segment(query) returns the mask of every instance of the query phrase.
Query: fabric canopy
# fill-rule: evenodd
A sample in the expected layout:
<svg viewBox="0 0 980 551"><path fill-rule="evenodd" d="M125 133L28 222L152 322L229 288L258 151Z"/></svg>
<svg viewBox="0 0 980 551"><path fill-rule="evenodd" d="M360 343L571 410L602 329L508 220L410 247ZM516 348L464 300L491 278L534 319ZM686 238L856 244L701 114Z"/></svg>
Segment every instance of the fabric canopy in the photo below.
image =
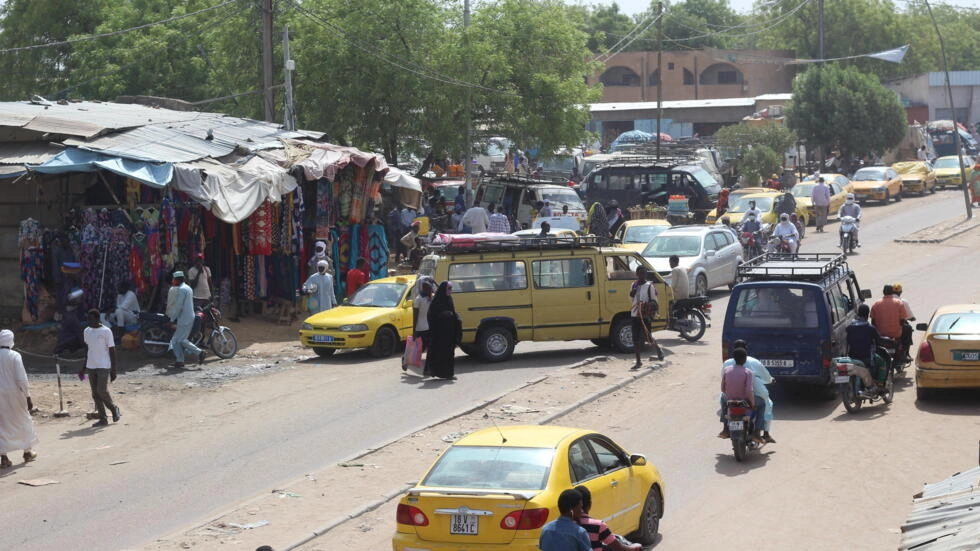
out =
<svg viewBox="0 0 980 551"><path fill-rule="evenodd" d="M422 192L421 183L419 179L412 176L406 172L396 167L389 166L388 171L383 180L388 184L394 187L404 188L416 191L420 193Z"/></svg>
<svg viewBox="0 0 980 551"><path fill-rule="evenodd" d="M251 156L246 160L233 164L227 164L209 159L176 165L173 187L187 194L210 211L218 218L229 223L240 222L252 214L264 201L279 202L284 194L292 193L298 186L296 179L284 169L258 156Z"/></svg>
<svg viewBox="0 0 980 551"><path fill-rule="evenodd" d="M49 174L58 174L72 172L92 172L102 169L136 180L148 185L160 188L165 187L170 181L173 175L173 165L169 163L152 163L104 155L99 153L72 148L67 148L43 164L31 167L33 171Z"/></svg>

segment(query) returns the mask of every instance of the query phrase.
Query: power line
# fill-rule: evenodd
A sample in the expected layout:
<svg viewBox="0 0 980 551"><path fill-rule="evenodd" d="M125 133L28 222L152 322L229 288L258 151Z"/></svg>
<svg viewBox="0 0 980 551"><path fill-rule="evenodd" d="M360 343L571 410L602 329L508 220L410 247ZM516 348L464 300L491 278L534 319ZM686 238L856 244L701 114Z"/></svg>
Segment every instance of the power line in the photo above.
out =
<svg viewBox="0 0 980 551"><path fill-rule="evenodd" d="M0 49L0 54L7 53L33 50L72 44L125 34L131 32L180 20L200 14L208 11L215 10L240 0L226 0L220 4L206 8L190 13L173 17L159 21L110 32L91 35L60 41L41 44L3 49Z"/></svg>

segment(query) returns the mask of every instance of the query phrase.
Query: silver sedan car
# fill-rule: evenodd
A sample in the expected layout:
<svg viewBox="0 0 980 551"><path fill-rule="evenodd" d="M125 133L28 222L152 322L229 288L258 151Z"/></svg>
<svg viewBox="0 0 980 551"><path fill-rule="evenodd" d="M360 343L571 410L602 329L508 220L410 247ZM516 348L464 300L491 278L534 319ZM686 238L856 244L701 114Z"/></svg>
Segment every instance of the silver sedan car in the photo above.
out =
<svg viewBox="0 0 980 551"><path fill-rule="evenodd" d="M709 289L727 285L731 288L736 282L738 265L742 262L742 248L732 230L720 225L691 225L670 227L652 239L641 254L669 284L671 269L669 265L669 257L676 254L679 258L679 265L687 269L690 280L691 296L706 296Z"/></svg>

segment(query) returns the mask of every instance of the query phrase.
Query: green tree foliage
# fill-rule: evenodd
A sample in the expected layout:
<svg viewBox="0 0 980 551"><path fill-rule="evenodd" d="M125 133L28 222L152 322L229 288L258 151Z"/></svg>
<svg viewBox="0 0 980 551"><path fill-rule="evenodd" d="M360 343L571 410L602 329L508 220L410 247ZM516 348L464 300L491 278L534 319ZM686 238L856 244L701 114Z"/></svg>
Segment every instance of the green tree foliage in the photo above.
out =
<svg viewBox="0 0 980 551"><path fill-rule="evenodd" d="M761 145L747 150L743 155L737 166L738 166L740 175L744 176L744 182L746 186L760 185L767 175L782 173L783 155L767 146Z"/></svg>
<svg viewBox="0 0 980 551"><path fill-rule="evenodd" d="M895 93L881 86L874 76L863 73L855 67L844 67L834 64L825 64L811 67L794 80L792 101L786 110L786 123L811 145L821 146L826 152L838 147L845 156L879 154L899 143L907 130L904 110Z"/></svg>
<svg viewBox="0 0 980 551"><path fill-rule="evenodd" d="M587 46L589 50L595 53L607 52L632 30L635 24L628 15L621 13L619 7L615 2L605 6L600 5L591 10L586 11L579 16L584 19L582 29L588 36Z"/></svg>
<svg viewBox="0 0 980 551"><path fill-rule="evenodd" d="M664 33L664 48L668 50L679 50L709 48L727 48L738 47L743 41L739 28L747 19L735 13L729 5L728 0L686 0L678 3L665 2L663 27ZM657 39L657 29L655 25L645 26L639 37L624 50L626 51L647 51L656 49ZM649 9L636 17L638 22L653 22L658 10L656 2L651 2Z"/></svg>
<svg viewBox="0 0 980 551"><path fill-rule="evenodd" d="M731 159L738 158L737 164L740 174L746 177L750 186L759 182L767 175L782 172L783 158L782 154L794 144L797 138L793 131L776 122L769 122L760 126L744 124L725 126L714 134L715 142L725 157Z"/></svg>

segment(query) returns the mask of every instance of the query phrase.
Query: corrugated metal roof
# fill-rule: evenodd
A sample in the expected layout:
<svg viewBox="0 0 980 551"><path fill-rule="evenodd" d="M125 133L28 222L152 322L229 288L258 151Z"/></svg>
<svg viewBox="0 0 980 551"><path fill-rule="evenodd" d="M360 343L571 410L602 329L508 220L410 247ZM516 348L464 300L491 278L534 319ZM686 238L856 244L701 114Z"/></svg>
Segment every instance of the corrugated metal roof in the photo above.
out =
<svg viewBox="0 0 980 551"><path fill-rule="evenodd" d="M43 163L52 158L64 149L62 147L46 142L0 142L0 164L20 165L27 164L34 165Z"/></svg>
<svg viewBox="0 0 980 551"><path fill-rule="evenodd" d="M754 106L757 101L771 101L775 100L786 101L791 100L792 94L768 94L750 98L728 98L693 100L685 100L665 101L663 105L664 109L676 109L722 107L747 107ZM657 108L657 102L620 102L591 104L589 109L593 112L625 111L638 110L649 110Z"/></svg>
<svg viewBox="0 0 980 551"><path fill-rule="evenodd" d="M980 71L950 71L950 86L980 86ZM929 87L936 87L945 86L945 72L929 72L928 77Z"/></svg>
<svg viewBox="0 0 980 551"><path fill-rule="evenodd" d="M980 477L980 466L955 475L939 483L925 485L921 495L917 496L913 503L913 511L902 527L902 539L899 547L900 551L908 550L921 551L965 551L977 549L980 538Z"/></svg>

